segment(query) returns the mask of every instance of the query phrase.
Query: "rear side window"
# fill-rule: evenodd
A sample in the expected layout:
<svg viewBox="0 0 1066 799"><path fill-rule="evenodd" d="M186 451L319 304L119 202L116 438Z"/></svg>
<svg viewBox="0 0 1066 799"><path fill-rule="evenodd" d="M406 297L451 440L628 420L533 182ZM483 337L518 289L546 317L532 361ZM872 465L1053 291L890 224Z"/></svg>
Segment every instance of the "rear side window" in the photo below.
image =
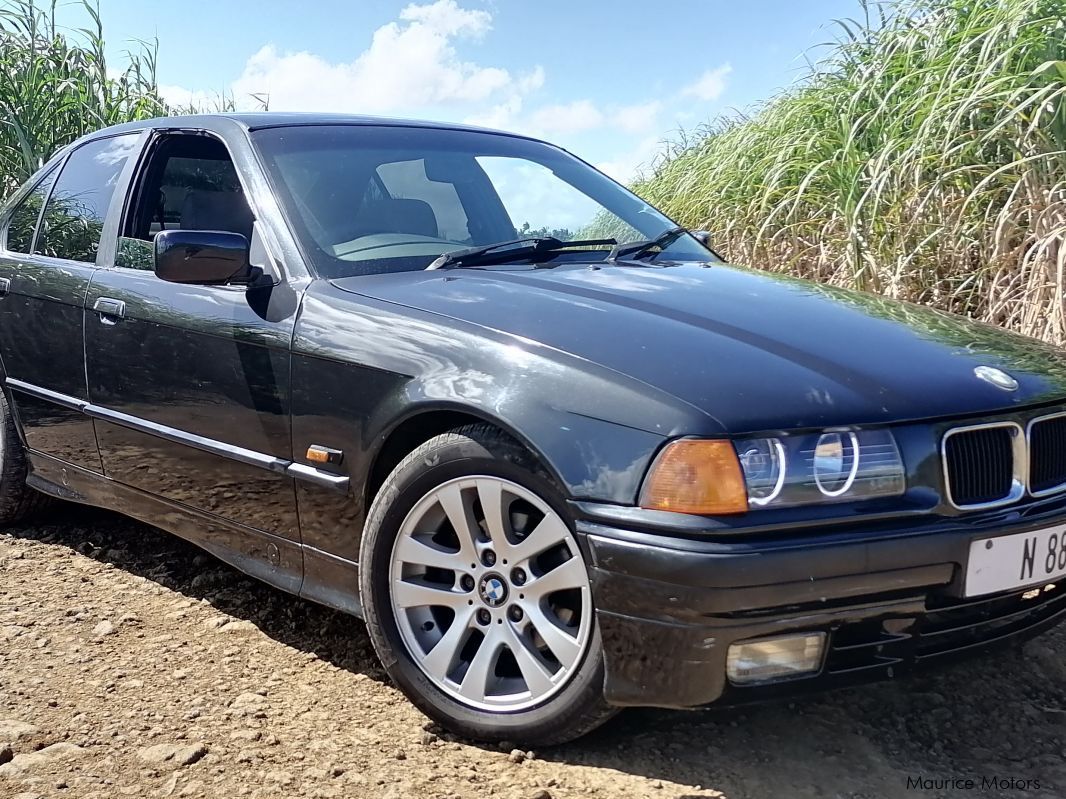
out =
<svg viewBox="0 0 1066 799"><path fill-rule="evenodd" d="M56 171L54 167L21 202L12 213L7 230L5 246L7 250L18 253L30 254L34 235L42 206L55 179Z"/></svg>
<svg viewBox="0 0 1066 799"><path fill-rule="evenodd" d="M42 255L84 262L95 262L103 225L122 170L136 146L138 134L130 134L91 142L70 153L46 207L34 252Z"/></svg>

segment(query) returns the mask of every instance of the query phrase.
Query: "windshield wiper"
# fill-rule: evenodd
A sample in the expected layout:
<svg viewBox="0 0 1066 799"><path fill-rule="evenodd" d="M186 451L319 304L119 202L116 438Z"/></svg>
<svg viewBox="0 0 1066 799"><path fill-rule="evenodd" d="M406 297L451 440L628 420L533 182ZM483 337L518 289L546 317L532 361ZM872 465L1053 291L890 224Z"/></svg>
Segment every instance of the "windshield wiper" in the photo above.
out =
<svg viewBox="0 0 1066 799"><path fill-rule="evenodd" d="M426 267L426 271L444 268L486 265L517 260L523 260L543 254L576 247L589 247L610 245L617 246L617 239L611 238L570 241L565 241L552 237L526 237L444 253Z"/></svg>
<svg viewBox="0 0 1066 799"><path fill-rule="evenodd" d="M628 259L633 260L641 258L648 254L653 249L663 250L688 231L685 227L676 226L665 231L653 239L628 243L615 246L607 257L607 262L613 262L619 259Z"/></svg>

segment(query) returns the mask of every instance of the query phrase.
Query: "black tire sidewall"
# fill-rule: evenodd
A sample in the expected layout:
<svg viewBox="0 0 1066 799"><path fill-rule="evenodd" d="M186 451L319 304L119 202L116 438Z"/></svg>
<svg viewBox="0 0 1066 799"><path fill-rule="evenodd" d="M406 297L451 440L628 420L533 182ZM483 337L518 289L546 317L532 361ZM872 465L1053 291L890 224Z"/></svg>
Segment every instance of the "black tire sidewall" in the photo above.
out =
<svg viewBox="0 0 1066 799"><path fill-rule="evenodd" d="M441 691L415 663L401 637L390 599L389 568L393 544L403 521L415 504L434 488L456 478L484 475L510 480L534 492L553 509L575 534L562 495L547 477L533 466L522 450L505 444L488 446L465 436L445 435L436 447L433 441L416 451L426 457L408 459L387 479L370 512L361 548L360 579L364 612L376 650L390 676L425 714L449 728L479 739L540 742L561 737L562 730L588 712L590 706L603 704L603 655L599 632L593 612L591 642L576 673L563 689L532 709L509 712L488 712L471 709Z"/></svg>

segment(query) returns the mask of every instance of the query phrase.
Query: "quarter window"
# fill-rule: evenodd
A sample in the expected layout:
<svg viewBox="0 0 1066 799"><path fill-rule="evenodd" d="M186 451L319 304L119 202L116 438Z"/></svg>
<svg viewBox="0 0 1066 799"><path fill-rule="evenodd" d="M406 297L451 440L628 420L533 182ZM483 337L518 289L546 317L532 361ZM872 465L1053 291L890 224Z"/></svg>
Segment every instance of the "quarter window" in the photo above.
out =
<svg viewBox="0 0 1066 799"><path fill-rule="evenodd" d="M12 213L7 230L5 248L12 252L27 254L31 252L34 234L42 207L55 178L56 171L54 167L21 202Z"/></svg>
<svg viewBox="0 0 1066 799"><path fill-rule="evenodd" d="M103 225L122 170L136 146L138 134L131 134L89 142L73 151L67 159L46 207L34 252L42 255L91 263L95 262Z"/></svg>

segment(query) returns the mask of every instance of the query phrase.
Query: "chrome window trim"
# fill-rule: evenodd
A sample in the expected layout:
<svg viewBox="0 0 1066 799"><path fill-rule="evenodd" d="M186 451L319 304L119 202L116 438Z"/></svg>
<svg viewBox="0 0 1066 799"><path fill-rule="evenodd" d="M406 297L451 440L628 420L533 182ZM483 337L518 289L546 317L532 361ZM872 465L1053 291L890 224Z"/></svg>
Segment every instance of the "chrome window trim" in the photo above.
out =
<svg viewBox="0 0 1066 799"><path fill-rule="evenodd" d="M1063 492L1066 488L1066 481L1051 488L1038 491L1034 491L1030 484L1032 451L1031 442L1031 431L1035 424L1053 419L1066 417L1066 410L1036 417L1027 422L1025 433L1027 452L1027 474L1026 487L1029 495L1035 498L1040 498Z"/></svg>
<svg viewBox="0 0 1066 799"><path fill-rule="evenodd" d="M350 483L350 477L325 471L318 468L201 436L90 403L84 400L47 389L8 376L4 382L11 388L74 410L79 411L92 418L120 425L128 428L272 472L308 482L346 494Z"/></svg>
<svg viewBox="0 0 1066 799"><path fill-rule="evenodd" d="M941 464L947 502L954 508L967 511L987 509L999 507L1017 502L1026 495L1028 484L1028 443L1025 430L1017 422L1003 421L954 427L945 432L941 440ZM1014 430L1012 438L1012 481L1010 490L1005 497L989 502L961 505L957 504L952 496L951 486L948 466L946 444L951 437L957 434L978 430L1005 428Z"/></svg>

